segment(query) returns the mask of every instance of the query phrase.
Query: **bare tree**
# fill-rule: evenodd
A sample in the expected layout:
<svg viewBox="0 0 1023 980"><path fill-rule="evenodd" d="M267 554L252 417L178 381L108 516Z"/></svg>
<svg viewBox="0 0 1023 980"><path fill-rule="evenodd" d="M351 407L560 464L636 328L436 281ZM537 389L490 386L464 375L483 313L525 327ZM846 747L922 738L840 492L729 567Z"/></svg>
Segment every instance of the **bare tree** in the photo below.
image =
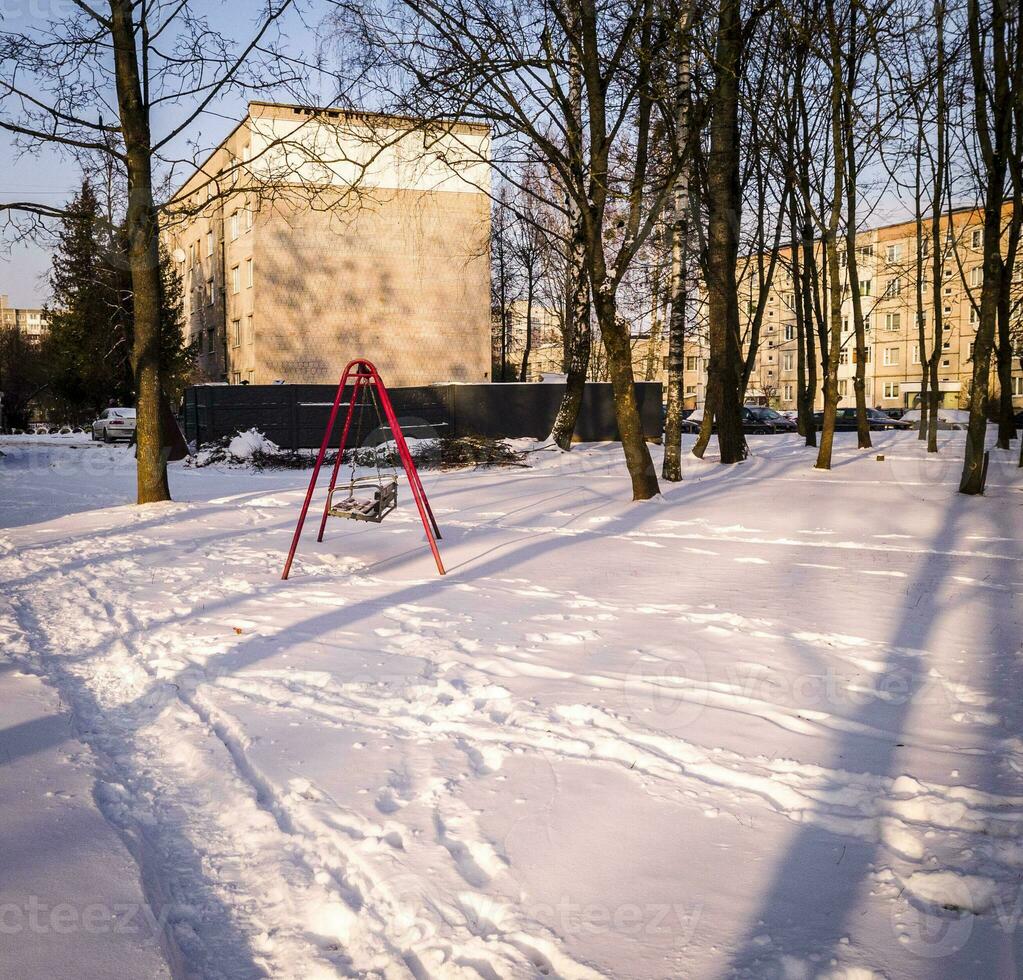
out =
<svg viewBox="0 0 1023 980"><path fill-rule="evenodd" d="M985 477L985 444L990 367L999 317L998 310L1012 274L1002 250L1002 226L1009 155L1014 147L1013 128L1016 105L1023 96L1023 41L1018 10L1011 17L1004 0L968 0L967 32L973 85L972 106L976 140L979 147L981 188L983 199L983 280L969 404L970 415L963 470L959 488L961 493L975 495L983 492Z"/></svg>
<svg viewBox="0 0 1023 980"><path fill-rule="evenodd" d="M247 41L236 47L212 29L191 0L109 0L104 9L77 2L71 12L32 32L0 32L0 127L27 149L52 148L74 157L89 153L115 161L126 182L125 242L133 296L134 340L132 359L137 391L137 499L140 504L170 499L160 410L164 396L161 359L159 227L155 169L170 164L182 137L220 97L250 81L246 66L259 57L263 84L282 78L272 42L274 27L293 1L268 2L258 14L256 26ZM0 204L0 210L48 219L61 216L61 209L28 201ZM153 119L158 110L160 119L172 119L165 131L154 134Z"/></svg>
<svg viewBox="0 0 1023 980"><path fill-rule="evenodd" d="M676 162L656 168L651 165L656 121L671 133L674 115L656 81L675 23L660 17L652 0L625 0L598 6L587 0L548 5L539 0L525 5L447 0L394 0L391 6L345 6L360 27L365 48L379 64L377 96L416 115L485 117L495 128L493 164L513 180L522 160L539 160L554 173L577 212L591 299L614 391L616 418L635 499L646 499L659 491L642 427L635 394L629 326L618 314L618 291L670 198ZM571 136L577 104L583 112L582 140ZM580 84L579 101L571 94L575 63ZM566 210L560 201L547 201L549 206ZM568 226L573 227L574 211L568 212Z"/></svg>

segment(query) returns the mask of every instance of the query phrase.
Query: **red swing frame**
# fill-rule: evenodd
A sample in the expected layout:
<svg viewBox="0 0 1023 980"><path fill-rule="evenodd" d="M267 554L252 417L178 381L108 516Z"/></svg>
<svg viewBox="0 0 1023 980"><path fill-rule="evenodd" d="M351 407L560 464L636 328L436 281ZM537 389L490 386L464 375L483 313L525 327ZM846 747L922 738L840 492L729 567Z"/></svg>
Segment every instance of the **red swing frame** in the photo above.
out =
<svg viewBox="0 0 1023 980"><path fill-rule="evenodd" d="M347 364L341 377L321 446L316 461L281 578L288 579L305 521L334 426L345 388L354 374L352 394L348 406L336 460L333 466L327 497L316 541L322 541L328 515L330 499L335 487L355 408L364 390L368 396L370 386L374 386L393 438L425 531L439 574L444 575L445 571L436 542L441 538L441 534L387 392L376 368L369 360L355 359Z"/></svg>

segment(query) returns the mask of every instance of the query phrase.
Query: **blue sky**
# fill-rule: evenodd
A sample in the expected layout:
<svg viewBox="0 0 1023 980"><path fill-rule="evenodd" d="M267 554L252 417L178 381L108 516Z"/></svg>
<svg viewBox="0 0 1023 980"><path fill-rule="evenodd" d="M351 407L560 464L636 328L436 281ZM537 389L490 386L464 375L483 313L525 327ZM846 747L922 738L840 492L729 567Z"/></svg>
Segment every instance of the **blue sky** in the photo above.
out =
<svg viewBox="0 0 1023 980"><path fill-rule="evenodd" d="M30 154L19 153L13 146L10 134L0 131L0 201L25 200L54 205L65 203L80 186L80 176L74 162L47 148ZM11 303L17 306L40 306L50 296L47 280L50 263L50 251L41 244L19 244L0 234L0 292L9 296ZM44 31L53 19L67 14L74 8L68 0L4 0L0 5L0 31ZM212 27L226 35L243 39L247 37L261 5L235 0L227 2L196 1L191 6L208 17ZM318 46L317 28L329 6L328 0L305 0L284 24L290 50L297 54L310 53ZM188 136L207 148L217 144L243 115L245 99L239 95L219 102L196 125ZM173 126L173 114L165 112L154 118L154 135L158 137ZM174 149L179 157L189 157L192 152L182 139ZM253 98L273 98L273 93L261 92ZM201 149L195 154L200 160L206 153Z"/></svg>

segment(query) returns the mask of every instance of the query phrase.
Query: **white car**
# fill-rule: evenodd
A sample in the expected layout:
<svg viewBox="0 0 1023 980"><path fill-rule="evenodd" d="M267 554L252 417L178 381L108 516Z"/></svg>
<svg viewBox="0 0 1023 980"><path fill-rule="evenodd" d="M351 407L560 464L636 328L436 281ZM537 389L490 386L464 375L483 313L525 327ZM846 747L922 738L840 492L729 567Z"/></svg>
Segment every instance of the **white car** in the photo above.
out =
<svg viewBox="0 0 1023 980"><path fill-rule="evenodd" d="M136 425L136 409L115 407L104 410L99 417L92 423L92 437L93 441L111 442L117 439L131 440L135 433Z"/></svg>

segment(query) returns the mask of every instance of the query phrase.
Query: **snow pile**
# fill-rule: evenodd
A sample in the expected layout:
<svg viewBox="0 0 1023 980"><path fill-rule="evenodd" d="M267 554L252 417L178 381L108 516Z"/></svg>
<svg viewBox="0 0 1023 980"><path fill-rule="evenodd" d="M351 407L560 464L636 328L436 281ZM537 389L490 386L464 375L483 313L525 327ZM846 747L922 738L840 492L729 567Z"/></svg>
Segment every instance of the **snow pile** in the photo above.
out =
<svg viewBox="0 0 1023 980"><path fill-rule="evenodd" d="M240 461L251 460L255 454L274 454L280 452L280 447L254 427L244 432L239 432L230 442L228 446L228 453L235 459Z"/></svg>

